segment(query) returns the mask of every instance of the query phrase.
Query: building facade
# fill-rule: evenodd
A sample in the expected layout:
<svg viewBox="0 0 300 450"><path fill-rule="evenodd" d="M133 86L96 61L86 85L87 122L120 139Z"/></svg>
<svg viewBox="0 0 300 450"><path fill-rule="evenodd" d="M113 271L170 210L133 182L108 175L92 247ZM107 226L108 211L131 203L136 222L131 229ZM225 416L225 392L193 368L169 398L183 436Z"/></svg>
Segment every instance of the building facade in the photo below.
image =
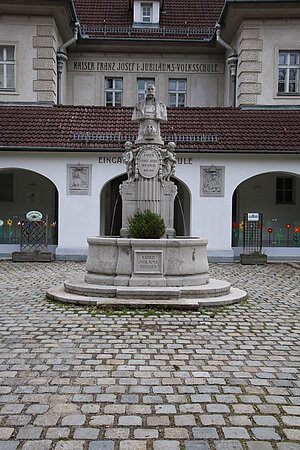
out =
<svg viewBox="0 0 300 450"><path fill-rule="evenodd" d="M168 107L168 123L162 127L164 141L176 141L178 195L175 206L175 227L178 234L208 237L208 254L211 259L231 261L241 252L244 231L244 213L255 212L263 213L263 248L270 258L300 259L300 96L299 83L300 61L300 1L227 1L157 0L146 2L139 0L98 1L36 0L3 1L0 6L0 221L0 254L7 255L19 248L19 220L29 210L37 210L48 216L50 247L58 258L83 258L87 252L86 237L99 234L114 235L119 233L121 208L118 186L126 177L122 156L125 141L135 139L138 129L131 121L132 107L144 98L146 85L155 84L158 98Z"/></svg>

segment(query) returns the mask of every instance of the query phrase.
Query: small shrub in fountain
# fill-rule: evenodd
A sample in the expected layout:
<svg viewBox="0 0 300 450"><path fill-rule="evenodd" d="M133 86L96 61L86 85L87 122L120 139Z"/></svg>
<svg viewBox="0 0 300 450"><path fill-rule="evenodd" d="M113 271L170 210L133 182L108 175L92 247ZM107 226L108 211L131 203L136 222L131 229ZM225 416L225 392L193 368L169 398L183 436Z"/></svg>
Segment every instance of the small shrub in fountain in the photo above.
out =
<svg viewBox="0 0 300 450"><path fill-rule="evenodd" d="M148 210L143 211L136 210L133 216L129 217L128 221L129 225L129 230L131 237L138 238L147 238L145 239L158 238L162 237L165 233L166 228L164 221L161 216Z"/></svg>

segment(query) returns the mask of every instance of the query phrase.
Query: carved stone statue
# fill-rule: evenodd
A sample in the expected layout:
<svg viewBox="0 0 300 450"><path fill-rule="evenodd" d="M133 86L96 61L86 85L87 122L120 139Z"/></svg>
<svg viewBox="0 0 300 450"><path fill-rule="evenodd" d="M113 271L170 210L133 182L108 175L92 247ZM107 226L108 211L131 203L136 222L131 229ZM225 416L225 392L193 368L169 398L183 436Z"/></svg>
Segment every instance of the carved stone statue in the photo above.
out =
<svg viewBox="0 0 300 450"><path fill-rule="evenodd" d="M177 192L177 188L173 181L170 181L170 177L175 175L176 158L174 152L176 145L174 142L170 142L165 148L160 133L160 122L167 122L167 117L166 106L162 103L155 99L155 89L153 85L148 85L146 95L145 101L137 104L134 109L132 119L135 122L139 123L139 129L138 136L134 145L129 141L125 143L125 151L123 155L123 160L126 166L126 171L129 178L121 184L119 190L122 200L122 229L119 231L122 237L129 237L128 223L128 219L138 209L142 211L148 209L161 215L165 222L166 228L166 236L171 238L175 236L174 224L174 202Z"/></svg>
<svg viewBox="0 0 300 450"><path fill-rule="evenodd" d="M163 158L163 173L162 177L163 181L170 181L170 177L174 175L175 173L176 161L176 157L173 151L177 145L173 142L169 142L167 146L166 154Z"/></svg>
<svg viewBox="0 0 300 450"><path fill-rule="evenodd" d="M166 105L155 99L155 86L151 84L147 86L145 101L139 103L135 106L132 117L132 121L140 123L137 140L135 142L136 145L149 143L154 144L163 145L164 143L161 138L160 131L160 123L163 123L167 122L167 114Z"/></svg>
<svg viewBox="0 0 300 450"><path fill-rule="evenodd" d="M128 140L125 144L125 152L123 155L123 160L125 163L126 167L126 171L128 175L128 180L133 180L135 175L135 170L134 165L135 167L134 154L132 148L133 144L129 141Z"/></svg>

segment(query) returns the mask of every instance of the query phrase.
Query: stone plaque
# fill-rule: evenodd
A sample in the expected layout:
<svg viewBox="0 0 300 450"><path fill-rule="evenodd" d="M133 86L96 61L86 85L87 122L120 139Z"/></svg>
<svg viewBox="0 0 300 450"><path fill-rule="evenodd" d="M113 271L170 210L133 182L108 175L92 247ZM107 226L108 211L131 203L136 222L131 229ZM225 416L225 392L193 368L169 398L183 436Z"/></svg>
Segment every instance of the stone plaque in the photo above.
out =
<svg viewBox="0 0 300 450"><path fill-rule="evenodd" d="M224 190L225 180L224 182L225 174L225 166L217 166L211 165L213 166L201 166L200 169L201 170L200 177L200 196L205 197L224 197Z"/></svg>
<svg viewBox="0 0 300 450"><path fill-rule="evenodd" d="M67 195L91 195L91 171L92 165L89 164L85 165L79 165L81 164L75 165L67 164Z"/></svg>
<svg viewBox="0 0 300 450"><path fill-rule="evenodd" d="M134 273L139 274L163 274L163 256L162 251L150 251L134 250Z"/></svg>
<svg viewBox="0 0 300 450"><path fill-rule="evenodd" d="M159 158L157 152L153 149L149 148L151 149L144 149L140 152L138 160L138 166L140 175L145 178L152 178L156 176L159 170Z"/></svg>

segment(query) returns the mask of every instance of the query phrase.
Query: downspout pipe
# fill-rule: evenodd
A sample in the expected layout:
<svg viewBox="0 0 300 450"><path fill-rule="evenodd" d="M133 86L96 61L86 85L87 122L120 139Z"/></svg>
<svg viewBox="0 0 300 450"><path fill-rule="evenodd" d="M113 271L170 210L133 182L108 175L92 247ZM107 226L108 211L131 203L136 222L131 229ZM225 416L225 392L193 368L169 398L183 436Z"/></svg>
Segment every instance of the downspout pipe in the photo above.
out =
<svg viewBox="0 0 300 450"><path fill-rule="evenodd" d="M68 60L66 49L71 45L77 41L80 27L80 23L75 21L74 26L74 32L73 37L66 42L61 46L59 48L56 54L57 54L57 104L60 105L61 103L61 90L62 84L61 80L63 68L64 63Z"/></svg>
<svg viewBox="0 0 300 450"><path fill-rule="evenodd" d="M236 50L222 39L221 36L221 26L218 22L216 25L216 41L225 48L225 49L230 51L231 53L227 59L226 62L229 66L232 85L232 106L236 108L236 88L237 68L238 56Z"/></svg>

